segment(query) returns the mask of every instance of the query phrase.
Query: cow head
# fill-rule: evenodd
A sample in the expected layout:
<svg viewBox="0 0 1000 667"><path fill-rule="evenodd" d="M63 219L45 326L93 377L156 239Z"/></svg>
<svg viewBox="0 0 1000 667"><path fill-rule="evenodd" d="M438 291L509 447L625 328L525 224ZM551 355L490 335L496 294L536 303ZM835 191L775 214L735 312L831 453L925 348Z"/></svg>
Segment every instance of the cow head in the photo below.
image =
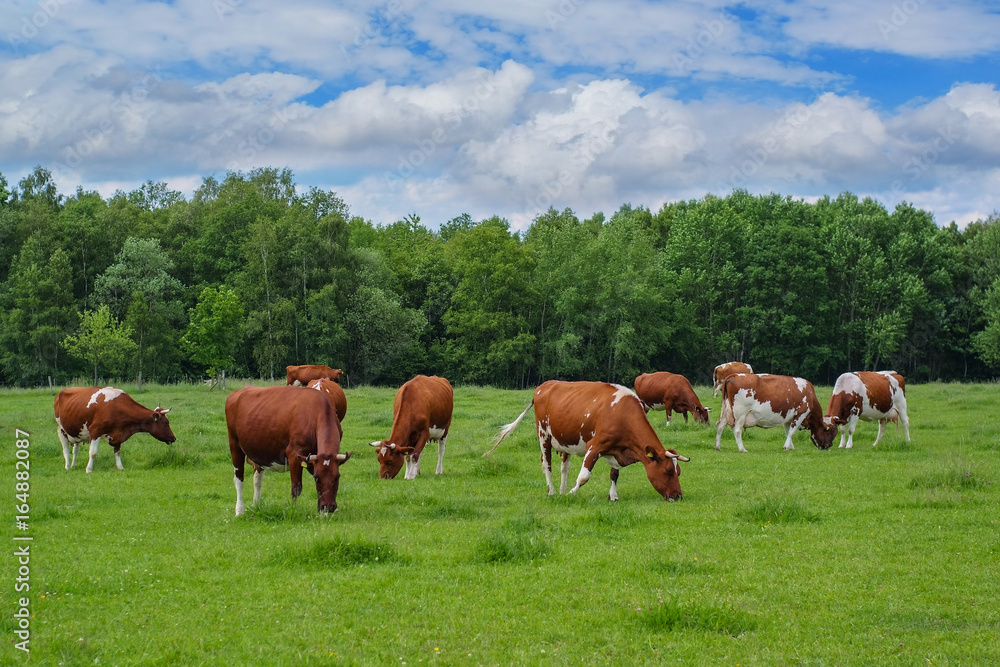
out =
<svg viewBox="0 0 1000 667"><path fill-rule="evenodd" d="M810 430L811 440L819 449L824 450L830 448L839 431L838 423L834 418L828 417L824 417L818 426Z"/></svg>
<svg viewBox="0 0 1000 667"><path fill-rule="evenodd" d="M149 421L148 433L160 441L170 444L176 441L176 438L172 432L169 425L169 421L166 415L170 412L170 409L162 409L158 406L152 412Z"/></svg>
<svg viewBox="0 0 1000 667"><path fill-rule="evenodd" d="M316 483L318 502L318 511L322 513L331 513L337 510L336 498L339 487L340 474L339 466L350 458L353 452L345 454L313 454L308 457L307 462Z"/></svg>
<svg viewBox="0 0 1000 667"><path fill-rule="evenodd" d="M415 448L411 446L401 446L387 440L370 443L370 446L377 448L377 457L380 464L379 477L383 479L390 479L395 478L405 463L406 457L414 452Z"/></svg>
<svg viewBox="0 0 1000 667"><path fill-rule="evenodd" d="M679 483L680 469L679 462L691 460L678 454L675 449L665 450L647 446L645 452L644 460L647 476L654 488L669 502L682 499L682 491Z"/></svg>
<svg viewBox="0 0 1000 667"><path fill-rule="evenodd" d="M705 424L709 424L709 409L702 406L696 406L693 410L694 418L696 423Z"/></svg>

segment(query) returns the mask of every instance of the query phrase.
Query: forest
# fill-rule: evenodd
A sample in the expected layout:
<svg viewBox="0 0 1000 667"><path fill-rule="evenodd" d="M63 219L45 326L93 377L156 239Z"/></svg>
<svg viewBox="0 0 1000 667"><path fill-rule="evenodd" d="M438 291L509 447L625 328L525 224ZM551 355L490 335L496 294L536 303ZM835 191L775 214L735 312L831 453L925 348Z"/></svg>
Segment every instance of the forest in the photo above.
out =
<svg viewBox="0 0 1000 667"><path fill-rule="evenodd" d="M847 192L810 203L780 194L754 195L744 191L664 204L658 211L631 204L581 220L572 210L548 209L520 233L500 216L477 221L467 214L425 225L415 213L395 222L374 222L354 215L334 192L297 186L290 169L263 168L206 178L189 199L158 181L108 197L79 188L72 196L60 193L49 171L39 166L15 185L0 175L0 385L21 387L136 378L164 382L195 381L220 375L280 380L287 364L321 363L344 369L350 384L396 385L418 373L445 375L454 383L525 389L550 378L604 380L630 384L638 373L667 369L706 384L716 363L742 359L759 371L792 374L830 385L842 371L893 368L914 382L994 380L1000 367L1000 218L996 214L963 227L937 224L931 213L901 202L891 213L879 203Z"/></svg>

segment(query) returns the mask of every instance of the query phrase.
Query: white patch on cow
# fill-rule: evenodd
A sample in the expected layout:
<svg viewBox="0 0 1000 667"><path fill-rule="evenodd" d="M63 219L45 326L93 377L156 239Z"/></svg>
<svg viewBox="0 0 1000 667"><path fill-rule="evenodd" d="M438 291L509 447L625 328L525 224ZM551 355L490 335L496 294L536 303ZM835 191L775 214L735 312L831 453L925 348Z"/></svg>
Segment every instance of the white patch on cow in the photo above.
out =
<svg viewBox="0 0 1000 667"><path fill-rule="evenodd" d="M244 514L245 508L243 498L243 481L234 475L234 485L236 490L237 496L235 511L236 516L240 516Z"/></svg>
<svg viewBox="0 0 1000 667"><path fill-rule="evenodd" d="M286 462L284 463L276 463L265 466L261 466L261 472L282 473L289 472L290 468L289 464Z"/></svg>
<svg viewBox="0 0 1000 667"><path fill-rule="evenodd" d="M124 393L121 389L114 388L109 386L110 387L105 387L99 390L92 395L86 407L88 408L97 403L100 396L104 396L104 402L109 402Z"/></svg>
<svg viewBox="0 0 1000 667"><path fill-rule="evenodd" d="M613 399L611 403L612 407L618 403L623 397L632 396L638 401L638 396L631 390L626 387L620 385L614 384L616 388Z"/></svg>
<svg viewBox="0 0 1000 667"><path fill-rule="evenodd" d="M384 446L382 446L379 451L380 451L380 455L384 457L387 455L388 451L388 447Z"/></svg>
<svg viewBox="0 0 1000 667"><path fill-rule="evenodd" d="M123 470L123 467L121 459L121 455L120 450L116 452L115 451L116 465L117 469L122 470Z"/></svg>
<svg viewBox="0 0 1000 667"><path fill-rule="evenodd" d="M99 439L93 439L90 443L90 450L89 452L90 456L88 464L86 468L86 473L91 473L93 470L94 464L97 456L98 450Z"/></svg>
<svg viewBox="0 0 1000 667"><path fill-rule="evenodd" d="M809 384L808 380L798 377L793 377L794 381L796 385L800 392L805 392Z"/></svg>
<svg viewBox="0 0 1000 667"><path fill-rule="evenodd" d="M429 438L433 440L439 440L443 437L445 432L444 428L436 426L431 426L429 429Z"/></svg>

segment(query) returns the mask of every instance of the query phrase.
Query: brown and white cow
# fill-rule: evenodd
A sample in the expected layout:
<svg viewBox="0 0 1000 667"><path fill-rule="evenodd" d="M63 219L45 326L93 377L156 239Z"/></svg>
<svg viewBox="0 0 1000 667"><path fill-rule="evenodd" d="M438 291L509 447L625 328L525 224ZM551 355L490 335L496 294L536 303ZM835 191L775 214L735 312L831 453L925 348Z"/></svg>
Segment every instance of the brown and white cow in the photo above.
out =
<svg viewBox="0 0 1000 667"><path fill-rule="evenodd" d="M641 462L654 489L667 501L682 499L679 462L691 460L672 450L664 449L646 416L642 401L634 392L623 386L600 382L568 382L549 380L537 388L530 403L515 421L502 427L489 454L515 429L530 409L534 407L537 432L541 449L543 470L550 495L555 494L551 473L552 450L559 452L562 460L560 494L566 490L570 456L575 455L585 458L575 485L569 492L574 493L589 480L593 468L600 457L611 465L610 501L618 501L616 485L621 467Z"/></svg>
<svg viewBox="0 0 1000 667"><path fill-rule="evenodd" d="M721 364L715 367L713 371L713 396L717 396L725 379L732 375L740 373L749 374L753 373L752 367L748 364L741 362L735 361Z"/></svg>
<svg viewBox="0 0 1000 667"><path fill-rule="evenodd" d="M309 383L309 388L319 391L327 397L337 416L342 436L342 421L346 415L347 407L347 400L344 391L339 384L324 378L320 378Z"/></svg>
<svg viewBox="0 0 1000 667"><path fill-rule="evenodd" d="M245 460L249 459L254 468L254 504L259 501L264 471L291 472L291 495L294 500L302 491L302 468L315 477L319 512L332 512L337 510L336 496L339 488L340 466L352 455L340 453L341 433L336 413L325 395L307 388L283 386L249 387L230 393L225 405L230 451L234 469L237 497L235 511L237 516L244 514L243 488Z"/></svg>
<svg viewBox="0 0 1000 667"><path fill-rule="evenodd" d="M412 480L418 476L420 456L428 440L438 441L438 460L435 474L442 474L445 449L453 411L453 390L448 380L442 377L418 375L404 384L398 391L394 401L392 430L388 439L369 443L376 448L380 466L379 477L385 479L395 478L405 462L407 468L403 479Z"/></svg>
<svg viewBox="0 0 1000 667"><path fill-rule="evenodd" d="M639 375L634 382L635 392L648 410L664 410L666 414L666 425L670 425L672 411L682 414L687 424L689 411L694 414L696 423L709 424L709 411L702 404L693 389L689 380L682 375L666 372L655 372Z"/></svg>
<svg viewBox="0 0 1000 667"><path fill-rule="evenodd" d="M342 373L341 369L336 369L323 365L290 365L286 367L286 385L305 386L314 380L325 378L339 383Z"/></svg>
<svg viewBox="0 0 1000 667"><path fill-rule="evenodd" d="M171 410L158 407L153 410L143 407L122 390L112 387L79 387L62 390L56 397L54 404L55 417L58 427L57 433L62 445L66 470L74 466L80 442L90 441L90 456L86 472L92 472L97 455L99 441L102 437L114 448L117 469L123 469L120 453L122 444L136 433L148 433L157 439L168 444L175 442L176 438L170 428L167 413Z"/></svg>
<svg viewBox="0 0 1000 667"><path fill-rule="evenodd" d="M878 421L878 433L873 446L877 445L884 433L886 422L897 418L902 422L907 442L910 440L905 394L905 381L900 374L891 371L843 373L837 380L826 413L835 425L846 425L841 435L839 447L852 448L854 433L858 420Z"/></svg>
<svg viewBox="0 0 1000 667"><path fill-rule="evenodd" d="M794 449L792 439L797 430L804 427L809 430L812 442L820 449L829 449L838 430L829 419L824 418L812 384L803 378L768 374L737 374L727 377L722 386L725 423L720 419L717 429L716 450L721 449L721 435L727 423L732 429L740 452L746 452L742 439L743 427L759 426L763 428L784 427L786 434L784 450Z"/></svg>

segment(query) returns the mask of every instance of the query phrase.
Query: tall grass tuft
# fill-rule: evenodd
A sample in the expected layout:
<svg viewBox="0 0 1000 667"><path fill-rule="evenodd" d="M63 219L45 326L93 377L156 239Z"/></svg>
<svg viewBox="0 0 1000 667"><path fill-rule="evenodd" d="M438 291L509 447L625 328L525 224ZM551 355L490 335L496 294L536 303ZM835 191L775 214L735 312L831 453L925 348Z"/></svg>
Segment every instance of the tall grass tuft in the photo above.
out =
<svg viewBox="0 0 1000 667"><path fill-rule="evenodd" d="M174 447L159 449L138 464L143 469L178 468L185 468L199 466L202 462L202 455L193 453Z"/></svg>
<svg viewBox="0 0 1000 667"><path fill-rule="evenodd" d="M523 563L547 556L551 550L549 543L544 534L541 523L531 514L506 521L503 527L495 530L476 544L474 551L474 561L496 564L503 563Z"/></svg>
<svg viewBox="0 0 1000 667"><path fill-rule="evenodd" d="M761 499L745 502L736 514L748 522L761 525L772 524L783 524L803 522L812 523L819 521L820 517L818 513L808 510L795 500L774 496L768 496Z"/></svg>
<svg viewBox="0 0 1000 667"><path fill-rule="evenodd" d="M975 474L968 466L955 463L947 467L924 472L912 478L909 483L910 489L941 489L974 490L986 488L990 484L987 480Z"/></svg>
<svg viewBox="0 0 1000 667"><path fill-rule="evenodd" d="M319 539L304 547L287 547L278 559L282 565L325 567L337 568L364 565L378 565L404 562L391 545L362 539L353 541L349 541L339 537Z"/></svg>
<svg viewBox="0 0 1000 667"><path fill-rule="evenodd" d="M747 613L720 607L683 604L674 599L664 600L660 599L657 603L645 609L640 608L636 611L640 620L646 627L655 632L671 632L683 629L688 629L725 634L733 637L737 637L757 629L757 620Z"/></svg>

